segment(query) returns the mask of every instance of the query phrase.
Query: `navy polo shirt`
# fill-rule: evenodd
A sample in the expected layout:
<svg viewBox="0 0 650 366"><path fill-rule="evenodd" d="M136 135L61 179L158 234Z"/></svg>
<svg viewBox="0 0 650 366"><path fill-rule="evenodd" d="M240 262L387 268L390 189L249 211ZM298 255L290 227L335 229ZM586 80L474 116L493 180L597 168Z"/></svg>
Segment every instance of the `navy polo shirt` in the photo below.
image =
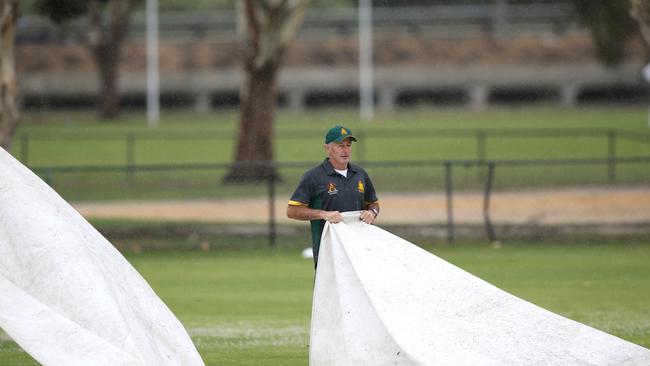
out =
<svg viewBox="0 0 650 366"><path fill-rule="evenodd" d="M360 166L348 163L347 178L335 171L327 157L323 163L309 170L304 174L290 200L288 205L297 206L305 206L316 209L344 212L364 210L369 204L377 202L375 190L368 174ZM312 243L315 263L317 262L320 240L325 222L324 220L311 220Z"/></svg>

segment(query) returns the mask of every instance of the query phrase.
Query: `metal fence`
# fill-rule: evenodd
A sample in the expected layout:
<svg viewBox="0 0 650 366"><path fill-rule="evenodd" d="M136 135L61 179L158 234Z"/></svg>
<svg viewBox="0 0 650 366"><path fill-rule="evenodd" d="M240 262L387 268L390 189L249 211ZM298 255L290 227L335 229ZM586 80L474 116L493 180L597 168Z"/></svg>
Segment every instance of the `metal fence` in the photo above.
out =
<svg viewBox="0 0 650 366"><path fill-rule="evenodd" d="M451 138L473 140L474 151L472 159L484 165L488 160L500 159L489 155L488 150L490 141L500 139L533 139L596 138L602 140L602 155L606 160L605 167L608 181L611 185L617 181L617 163L621 161L618 146L621 141L631 141L650 145L650 134L619 129L560 129L539 128L535 129L480 129L476 130L458 129L429 129L407 130L388 129L371 131L357 130L355 135L366 143L355 146L356 161L363 163L367 161L368 154L367 149L374 139L401 139L405 140L428 139L432 141ZM101 134L75 133L56 134L20 133L19 158L25 165L30 165L31 145L36 142L55 141L122 141L124 146L124 161L122 166L96 165L51 168L40 167L46 171L74 171L79 172L122 171L126 172L126 179L129 184L135 183L136 171L156 169L164 165L147 164L136 160L137 144L148 141L212 141L217 144L227 141L235 141L236 137L233 132L199 132L177 131L160 131L155 133L147 132L105 133ZM286 140L314 139L313 131L303 131L296 130L277 133L276 143ZM194 163L184 164L173 169L222 169L218 167L231 165L216 163ZM569 158L560 160L573 161Z"/></svg>
<svg viewBox="0 0 650 366"><path fill-rule="evenodd" d="M446 240L451 243L455 241L454 199L455 184L453 178L455 170L471 167L486 169L483 178L483 216L485 228L485 237L492 242L498 239L490 215L490 201L494 185L495 171L499 168L515 167L584 166L598 165L607 166L607 177L616 177L612 169L621 164L640 164L644 167L646 172L650 172L650 156L638 156L636 157L601 158L551 159L474 160L440 160L418 161L371 161L365 162L364 167L368 169L401 168L434 168L441 169L444 173L444 189L446 197ZM89 173L124 173L128 176L137 172L222 171L226 171L232 168L234 164L218 163L209 163L205 164L171 164L129 165L32 167L33 171L43 177L50 185L55 184L52 174ZM268 239L271 246L276 245L277 231L277 214L275 210L275 205L278 181L270 179L265 182L268 201ZM286 162L282 163L263 161L246 163L277 169L299 169L303 170L314 165L314 162ZM430 185L432 189L434 185L432 181Z"/></svg>
<svg viewBox="0 0 650 366"><path fill-rule="evenodd" d="M490 215L490 200L494 187L506 188L556 185L607 184L611 185L620 183L643 184L650 182L650 155L646 146L650 146L650 134L619 129L541 129L422 129L416 130L376 129L371 131L357 130L355 135L365 142L355 146L356 161L369 171L376 185L384 191L442 191L442 185L446 196L446 240L453 242L456 235L453 197L456 190L483 190L483 213L486 238L493 241L497 239ZM228 161L148 163L137 159L139 145L158 141L175 142L206 141L211 145L235 143L234 131L208 132L168 131L114 133L110 134L66 133L52 134L20 133L18 156L24 165L28 165L47 182L66 194L95 185L97 190L115 190L118 198L131 189L131 196L136 197L157 189L164 190L166 185L178 185L182 192L206 190L199 193L206 197L219 190L222 197L237 197L241 192L230 193L220 180L234 165ZM70 165L30 164L32 155L40 143L53 142L62 143L56 148L74 146L71 142L98 141L120 142L124 146L122 163L115 159L108 163ZM440 139L465 140L464 146L470 146L465 159L444 159L375 161L368 159L368 150L377 140L379 145L397 139L410 146L419 140L429 145ZM490 153L491 144L509 139L518 139L527 146L529 139L563 139L574 145L581 137L602 141L593 145L599 152L590 156L505 158ZM269 165L284 173L286 182L270 180L253 188L247 188L244 195L250 195L252 189L255 195L268 197L269 207L268 238L271 245L275 245L277 234L277 216L273 203L279 191L284 194L293 189L302 172L316 163L312 161L256 162L252 164ZM286 140L314 139L313 131L292 130L276 134L276 143ZM639 143L641 148L619 152L622 142ZM532 170L555 173L544 173L551 178L530 175ZM190 180L202 180L202 187L184 183ZM101 176L105 178L81 182L88 176Z"/></svg>

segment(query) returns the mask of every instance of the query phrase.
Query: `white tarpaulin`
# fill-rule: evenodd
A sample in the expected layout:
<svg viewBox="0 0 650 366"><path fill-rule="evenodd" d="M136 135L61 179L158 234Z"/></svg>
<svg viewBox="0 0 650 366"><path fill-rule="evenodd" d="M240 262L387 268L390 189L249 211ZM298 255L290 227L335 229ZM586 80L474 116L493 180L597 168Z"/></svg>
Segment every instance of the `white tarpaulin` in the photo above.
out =
<svg viewBox="0 0 650 366"><path fill-rule="evenodd" d="M0 147L0 327L37 361L45 365L153 365L204 365L186 330L145 281L117 250L80 215L46 184Z"/></svg>
<svg viewBox="0 0 650 366"><path fill-rule="evenodd" d="M360 222L357 213L346 213L344 223L327 224L323 232L314 292L310 344L310 365L351 365L591 365L650 365L650 350L550 312L507 293L414 245L377 227Z"/></svg>

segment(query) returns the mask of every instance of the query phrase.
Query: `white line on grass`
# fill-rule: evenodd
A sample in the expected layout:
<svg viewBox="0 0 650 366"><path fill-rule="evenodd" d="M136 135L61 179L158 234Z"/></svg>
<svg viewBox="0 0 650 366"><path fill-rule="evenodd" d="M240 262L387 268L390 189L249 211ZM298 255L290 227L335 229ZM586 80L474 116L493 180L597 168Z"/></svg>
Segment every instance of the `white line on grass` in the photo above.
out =
<svg viewBox="0 0 650 366"><path fill-rule="evenodd" d="M299 347L308 345L309 333L308 324L302 323L272 322L266 321L255 322L246 321L239 322L219 323L190 327L188 331L198 347L212 345L228 347L249 348L271 346L295 346Z"/></svg>

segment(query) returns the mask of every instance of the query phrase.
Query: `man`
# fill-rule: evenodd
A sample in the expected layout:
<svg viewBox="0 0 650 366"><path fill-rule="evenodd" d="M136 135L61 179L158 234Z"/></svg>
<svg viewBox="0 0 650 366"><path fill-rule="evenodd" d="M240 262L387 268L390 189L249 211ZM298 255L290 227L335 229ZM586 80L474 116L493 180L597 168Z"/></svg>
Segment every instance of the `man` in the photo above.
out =
<svg viewBox="0 0 650 366"><path fill-rule="evenodd" d="M357 141L349 129L339 125L332 128L326 134L324 148L328 156L322 164L307 171L303 176L288 204L287 215L291 219L311 221L312 245L315 265L317 265L321 235L326 221L337 223L342 220L341 212L352 211L361 211L360 219L368 224L372 224L379 213L379 206L374 187L367 173L360 167L350 163L352 148L352 143Z"/></svg>

